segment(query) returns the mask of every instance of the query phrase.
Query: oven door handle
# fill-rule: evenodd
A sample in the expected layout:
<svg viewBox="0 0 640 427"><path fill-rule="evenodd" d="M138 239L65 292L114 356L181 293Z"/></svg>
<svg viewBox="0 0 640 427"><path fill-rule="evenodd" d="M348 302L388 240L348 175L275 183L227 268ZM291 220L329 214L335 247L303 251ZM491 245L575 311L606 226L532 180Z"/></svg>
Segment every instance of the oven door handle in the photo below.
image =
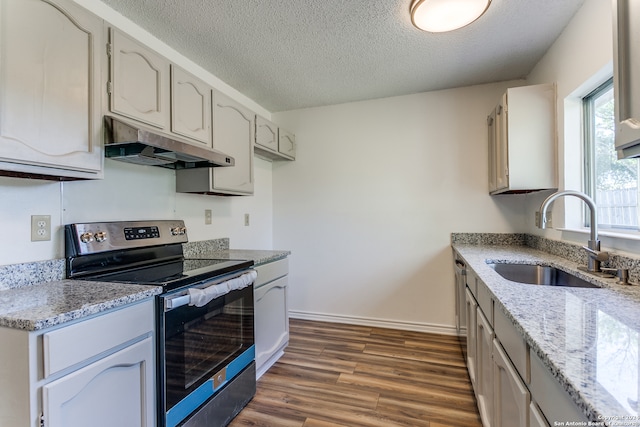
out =
<svg viewBox="0 0 640 427"><path fill-rule="evenodd" d="M250 270L240 275L225 281L213 284L203 288L188 288L186 295L172 296L164 299L164 311L166 312L187 305L201 307L207 304L214 299L225 295L234 290L242 289L252 284L258 276L256 270Z"/></svg>

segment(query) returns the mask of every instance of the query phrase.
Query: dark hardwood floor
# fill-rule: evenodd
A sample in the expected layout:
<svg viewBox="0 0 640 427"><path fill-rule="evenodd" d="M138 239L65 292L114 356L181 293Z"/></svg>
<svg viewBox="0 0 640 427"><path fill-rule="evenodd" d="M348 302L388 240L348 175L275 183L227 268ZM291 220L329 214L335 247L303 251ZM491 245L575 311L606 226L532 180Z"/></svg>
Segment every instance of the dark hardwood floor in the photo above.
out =
<svg viewBox="0 0 640 427"><path fill-rule="evenodd" d="M367 426L376 427L410 426L415 427L466 427L481 426L475 400L461 351L456 337L414 332L292 319L290 325L290 343L283 356L258 382L256 396L229 426L320 427L336 426L353 427Z"/></svg>

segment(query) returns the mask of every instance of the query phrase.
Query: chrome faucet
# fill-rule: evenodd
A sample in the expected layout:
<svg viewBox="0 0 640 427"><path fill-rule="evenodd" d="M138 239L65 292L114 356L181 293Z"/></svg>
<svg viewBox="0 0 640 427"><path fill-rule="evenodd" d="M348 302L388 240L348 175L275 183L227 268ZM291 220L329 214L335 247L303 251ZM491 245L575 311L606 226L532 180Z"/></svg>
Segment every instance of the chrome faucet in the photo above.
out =
<svg viewBox="0 0 640 427"><path fill-rule="evenodd" d="M588 260L587 271L592 272L601 272L601 262L609 260L609 253L600 250L600 241L598 240L597 223L597 215L595 202L587 195L577 191L567 190L554 193L547 197L543 202L540 208L541 217L540 222L540 228L545 230L547 221L546 212L551 203L561 196L574 196L584 201L590 209L590 239L587 247L583 246L588 254Z"/></svg>

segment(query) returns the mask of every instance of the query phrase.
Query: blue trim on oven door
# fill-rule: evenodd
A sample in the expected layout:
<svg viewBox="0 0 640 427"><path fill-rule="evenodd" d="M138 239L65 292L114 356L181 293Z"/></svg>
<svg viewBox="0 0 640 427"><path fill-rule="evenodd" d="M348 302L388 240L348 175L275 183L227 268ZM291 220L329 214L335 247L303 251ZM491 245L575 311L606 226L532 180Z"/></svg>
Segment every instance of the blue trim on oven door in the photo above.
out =
<svg viewBox="0 0 640 427"><path fill-rule="evenodd" d="M182 421L236 376L255 359L255 345L254 344L227 365L226 370L226 380L214 389L213 383L213 379L208 380L179 402L170 409L166 414L166 427L174 427Z"/></svg>

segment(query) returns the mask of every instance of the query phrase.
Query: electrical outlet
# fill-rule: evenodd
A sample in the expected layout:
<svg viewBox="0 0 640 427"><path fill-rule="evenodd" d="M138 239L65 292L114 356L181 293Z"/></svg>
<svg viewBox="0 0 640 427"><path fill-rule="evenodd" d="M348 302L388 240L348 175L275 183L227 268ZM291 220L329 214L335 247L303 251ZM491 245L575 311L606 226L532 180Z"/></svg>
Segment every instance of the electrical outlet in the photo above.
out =
<svg viewBox="0 0 640 427"><path fill-rule="evenodd" d="M250 224L250 216L247 212L244 216L244 224L245 226L249 226Z"/></svg>
<svg viewBox="0 0 640 427"><path fill-rule="evenodd" d="M209 225L212 224L212 210L210 209L205 209L205 225Z"/></svg>
<svg viewBox="0 0 640 427"><path fill-rule="evenodd" d="M51 215L31 215L31 241L51 241Z"/></svg>

